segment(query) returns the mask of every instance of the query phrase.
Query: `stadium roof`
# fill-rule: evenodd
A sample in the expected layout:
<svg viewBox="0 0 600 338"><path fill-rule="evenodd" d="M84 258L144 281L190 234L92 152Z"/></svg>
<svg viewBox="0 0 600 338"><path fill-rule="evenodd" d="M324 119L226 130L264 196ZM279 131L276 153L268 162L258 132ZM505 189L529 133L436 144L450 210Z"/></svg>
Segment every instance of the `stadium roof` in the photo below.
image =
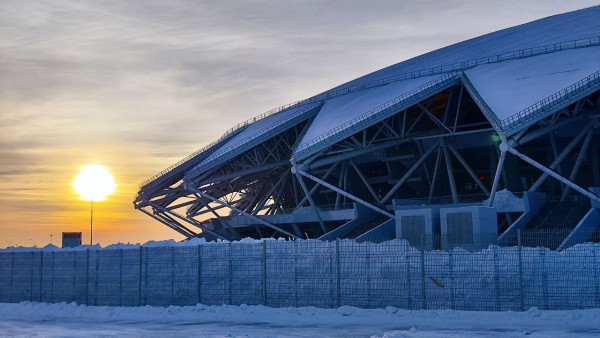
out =
<svg viewBox="0 0 600 338"><path fill-rule="evenodd" d="M521 126L524 119L514 117L530 107L530 114L535 114L534 107L545 99L581 81L581 85L588 85L591 80L592 89L599 86L597 73L600 69L600 6L590 8L550 17L485 35L430 52L361 77L296 104L297 105L312 104L306 107L292 107L250 124L247 132L241 133L199 164L200 169L206 168L218 157L222 157L226 153L233 155L242 138L248 144L255 137L268 137L268 131L279 129L274 125L281 125L282 121L302 113L311 112L320 102L324 104L297 145L294 154L295 159L301 159L351 134L356 128L379 121L401 108L413 105L424 97L449 86L460 78L470 82L475 95L479 97L490 120L495 120L495 127L500 134L509 134L517 126ZM544 114L538 114L531 122L543 118Z"/></svg>
<svg viewBox="0 0 600 338"><path fill-rule="evenodd" d="M239 124L231 129L204 152L199 151L141 184L147 185L158 178L185 166L186 181L228 160L295 123L314 117L293 149L292 161L300 161L365 127L379 122L400 110L405 109L459 82L463 84L501 137L507 137L572 102L572 96L584 95L600 87L600 6L549 17L495 32L439 49L374 72L307 99L276 109ZM182 178L179 173L175 180Z"/></svg>

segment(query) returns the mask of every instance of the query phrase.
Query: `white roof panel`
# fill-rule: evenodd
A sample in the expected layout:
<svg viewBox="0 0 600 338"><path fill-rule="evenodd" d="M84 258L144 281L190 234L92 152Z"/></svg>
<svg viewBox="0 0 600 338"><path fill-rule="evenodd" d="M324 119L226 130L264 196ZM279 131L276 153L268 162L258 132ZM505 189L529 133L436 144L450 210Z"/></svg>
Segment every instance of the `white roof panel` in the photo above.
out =
<svg viewBox="0 0 600 338"><path fill-rule="evenodd" d="M548 17L521 25L505 29L458 43L427 53L377 71L356 79L332 89L340 88L415 71L479 58L491 56L505 52L513 51L562 42L600 36L600 5L589 8Z"/></svg>
<svg viewBox="0 0 600 338"><path fill-rule="evenodd" d="M584 78L600 69L600 47L589 47L587 48L569 50L522 59L478 66L465 72L467 76L476 89L480 96L501 121Z"/></svg>
<svg viewBox="0 0 600 338"><path fill-rule="evenodd" d="M437 79L441 78L441 76L428 76L413 79L394 82L387 85L364 90L340 96L327 100L326 102L312 122L309 128L298 145L297 150L302 151L308 144L318 138L322 138L327 134L335 135L345 129L349 128L362 117L386 103L413 91L421 89L422 86L428 87L428 84Z"/></svg>
<svg viewBox="0 0 600 338"><path fill-rule="evenodd" d="M250 124L243 130L223 145L212 154L196 166L191 172L195 172L202 169L228 160L240 154L246 150L248 146L252 146L257 142L261 142L288 128L288 123L298 119L302 120L306 118L310 115L310 111L319 105L319 103L311 103L289 108L277 113L265 117Z"/></svg>

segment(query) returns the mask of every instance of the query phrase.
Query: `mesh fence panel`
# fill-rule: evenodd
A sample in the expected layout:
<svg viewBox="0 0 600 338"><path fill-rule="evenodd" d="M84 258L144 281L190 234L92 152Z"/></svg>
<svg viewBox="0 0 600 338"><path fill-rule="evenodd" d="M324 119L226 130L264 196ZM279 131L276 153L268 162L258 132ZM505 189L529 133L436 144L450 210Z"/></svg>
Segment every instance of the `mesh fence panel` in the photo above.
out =
<svg viewBox="0 0 600 338"><path fill-rule="evenodd" d="M158 306L206 304L210 305L233 304L267 305L273 307L294 307L311 306L331 308L347 305L368 308L380 308L391 306L407 309L456 309L461 310L518 311L533 307L558 310L600 307L600 243L578 245L561 251L541 247L523 246L501 247L490 245L481 250L481 242L487 242L480 238L480 243L443 250L424 250L424 245L411 246L406 240L393 240L378 244L367 242L361 244L351 240L323 241L314 240L213 243L197 246L145 247L133 249L78 250L20 252L0 251L0 302L40 301L45 302L74 302L93 305L130 306L154 305ZM433 242L441 244L444 240L436 237Z"/></svg>

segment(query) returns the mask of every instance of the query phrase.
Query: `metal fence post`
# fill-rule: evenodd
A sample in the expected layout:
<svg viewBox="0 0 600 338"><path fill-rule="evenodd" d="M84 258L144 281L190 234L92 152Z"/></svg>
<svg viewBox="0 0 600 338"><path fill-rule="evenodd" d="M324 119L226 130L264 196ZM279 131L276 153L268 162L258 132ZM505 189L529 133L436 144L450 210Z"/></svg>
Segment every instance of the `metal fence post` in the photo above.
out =
<svg viewBox="0 0 600 338"><path fill-rule="evenodd" d="M146 258L144 262L144 300L143 305L148 305L148 271L149 251L149 247L145 247L145 256Z"/></svg>
<svg viewBox="0 0 600 338"><path fill-rule="evenodd" d="M500 291L499 270L498 251L496 246L494 246L493 248L492 246L493 252L493 257L494 277L495 299L495 311L500 311L500 299L499 295Z"/></svg>
<svg viewBox="0 0 600 338"><path fill-rule="evenodd" d="M175 257L175 248L173 245L171 248L171 278L170 282L171 286L171 297L169 306L170 305L177 305L179 304L175 304L174 297L175 299L175 277L174 279L175 269L174 264L175 260L174 255Z"/></svg>
<svg viewBox="0 0 600 338"><path fill-rule="evenodd" d="M73 279L72 298L72 302L76 302L75 301L77 297L76 279L77 273L77 251L73 251L74 260L73 265L74 270L73 271Z"/></svg>
<svg viewBox="0 0 600 338"><path fill-rule="evenodd" d="M422 309L427 309L426 293L425 276L425 254L424 239L422 234L421 236L421 280L422 302Z"/></svg>
<svg viewBox="0 0 600 338"><path fill-rule="evenodd" d="M297 249L297 241L293 241L294 253L294 282L295 298L294 296L295 302L295 307L298 307L298 267L297 260L298 256Z"/></svg>
<svg viewBox="0 0 600 338"><path fill-rule="evenodd" d="M86 306L89 306L89 281L90 283L89 277L89 273L90 249L86 249L86 269L85 284L86 282L85 289L85 302Z"/></svg>
<svg viewBox="0 0 600 338"><path fill-rule="evenodd" d="M592 246L593 261L594 269L593 275L595 290L595 301L596 307L600 306L600 285L599 280L598 257L596 254L595 246Z"/></svg>
<svg viewBox="0 0 600 338"><path fill-rule="evenodd" d="M122 306L122 296L123 292L122 288L123 274L123 249L120 249L120 254L119 267L120 271L119 276L119 306Z"/></svg>
<svg viewBox="0 0 600 338"><path fill-rule="evenodd" d="M35 252L31 251L30 268L30 295L29 300L32 301L33 301L33 271L34 253Z"/></svg>
<svg viewBox="0 0 600 338"><path fill-rule="evenodd" d="M138 283L138 306L141 306L142 301L142 266L143 268L142 261L143 252L143 248L140 244L139 256L138 265L139 274Z"/></svg>
<svg viewBox="0 0 600 338"><path fill-rule="evenodd" d="M232 244L230 241L228 245L229 251L229 272L228 276L229 292L228 304L231 305L233 304L233 292L232 288L233 274L233 266L232 249Z"/></svg>
<svg viewBox="0 0 600 338"><path fill-rule="evenodd" d="M449 257L449 269L450 289L450 309L454 309L455 308L455 304L454 283L454 269L453 264L454 266L453 257L453 251L451 248L448 253Z"/></svg>
<svg viewBox="0 0 600 338"><path fill-rule="evenodd" d="M542 262L541 266L542 272L543 281L542 282L543 307L544 311L549 309L548 296L548 282L547 265L546 263L547 259L544 250L546 249L544 248L540 248L540 254Z"/></svg>
<svg viewBox="0 0 600 338"><path fill-rule="evenodd" d="M98 304L98 288L99 270L99 266L100 254L101 250L96 250L95 270L95 274L94 285L95 283L94 289L95 287L94 296L94 305L97 306Z"/></svg>
<svg viewBox="0 0 600 338"><path fill-rule="evenodd" d="M337 307L339 308L341 305L341 272L340 265L341 267L340 260L340 239L336 237L336 263L337 281L336 285L337 293Z"/></svg>
<svg viewBox="0 0 600 338"><path fill-rule="evenodd" d="M42 251L40 251L40 269L39 288L39 302L42 302L43 294L43 270L44 252Z"/></svg>
<svg viewBox="0 0 600 338"><path fill-rule="evenodd" d="M52 261L51 278L51 303L54 303L54 279L55 259L55 253L56 252L52 251Z"/></svg>
<svg viewBox="0 0 600 338"><path fill-rule="evenodd" d="M521 234L521 230L517 228L518 248L518 261L519 281L520 303L520 307L521 311L525 311L524 298L524 293L523 272L522 253Z"/></svg>
<svg viewBox="0 0 600 338"><path fill-rule="evenodd" d="M263 267L263 305L267 307L267 241L263 239L263 253L262 257Z"/></svg>
<svg viewBox="0 0 600 338"><path fill-rule="evenodd" d="M13 296L15 292L14 287L14 258L15 252L10 252L11 260L11 273L10 278L9 297L9 303L12 303L13 301Z"/></svg>
<svg viewBox="0 0 600 338"><path fill-rule="evenodd" d="M404 259L406 268L407 284L406 282L408 292L407 293L407 300L408 310L412 310L413 303L412 300L412 282L410 264L410 251L406 250L404 254Z"/></svg>
<svg viewBox="0 0 600 338"><path fill-rule="evenodd" d="M197 286L198 304L202 302L202 256L201 252L202 250L202 246L198 244L197 251Z"/></svg>
<svg viewBox="0 0 600 338"><path fill-rule="evenodd" d="M371 276L370 271L371 263L370 265L371 259L369 250L369 246L365 246L366 251L365 255L366 263L367 285L367 300L368 308L372 308L371 294L372 296L371 289Z"/></svg>

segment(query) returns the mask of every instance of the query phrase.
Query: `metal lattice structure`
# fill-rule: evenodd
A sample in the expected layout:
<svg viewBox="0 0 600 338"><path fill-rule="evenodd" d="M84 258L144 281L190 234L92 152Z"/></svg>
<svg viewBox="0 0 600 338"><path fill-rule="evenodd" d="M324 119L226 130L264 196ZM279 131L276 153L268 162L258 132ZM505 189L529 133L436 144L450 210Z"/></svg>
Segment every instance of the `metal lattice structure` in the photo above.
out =
<svg viewBox="0 0 600 338"><path fill-rule="evenodd" d="M249 237L316 238L326 240L345 238L378 242L402 236L429 248L446 248L456 245L514 244L517 231L555 233L547 245L557 250L600 237L600 28L597 23L600 6L551 17L497 32L434 51L365 76L315 96L266 113L229 129L221 138L143 183L134 202L134 207L187 237L234 240ZM569 27L569 32L559 31L556 27Z"/></svg>

